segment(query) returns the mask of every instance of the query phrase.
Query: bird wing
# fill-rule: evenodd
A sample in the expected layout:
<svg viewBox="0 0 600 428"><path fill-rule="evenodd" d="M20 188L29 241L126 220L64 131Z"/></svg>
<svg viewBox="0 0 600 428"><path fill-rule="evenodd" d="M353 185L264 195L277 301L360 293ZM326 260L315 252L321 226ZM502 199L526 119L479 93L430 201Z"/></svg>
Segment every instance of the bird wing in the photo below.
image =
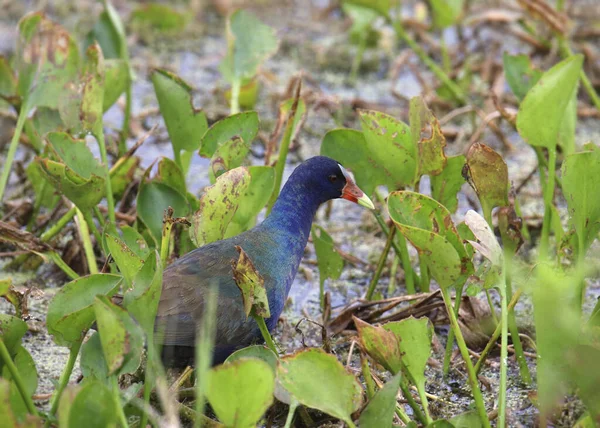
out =
<svg viewBox="0 0 600 428"><path fill-rule="evenodd" d="M237 346L251 342L253 338L261 334L254 319L246 317L240 291L233 278L231 262L240 257L234 245L241 245L246 250L244 240L236 239L228 239L209 244L190 252L168 267L163 273L163 286L155 328L160 343L165 346L194 346L198 320L202 319L206 297L212 283L218 288L216 335L215 340L217 346ZM271 278L265 278L266 283Z"/></svg>

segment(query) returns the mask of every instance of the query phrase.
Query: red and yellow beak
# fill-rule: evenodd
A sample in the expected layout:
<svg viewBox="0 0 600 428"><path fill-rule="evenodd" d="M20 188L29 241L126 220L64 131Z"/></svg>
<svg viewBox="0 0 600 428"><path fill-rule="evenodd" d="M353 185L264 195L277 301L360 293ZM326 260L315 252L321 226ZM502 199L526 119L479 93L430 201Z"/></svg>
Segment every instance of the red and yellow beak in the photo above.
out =
<svg viewBox="0 0 600 428"><path fill-rule="evenodd" d="M370 199L354 182L352 178L346 170L340 165L340 167L346 179L346 184L343 188L341 198L346 199L370 209L375 209L373 202Z"/></svg>

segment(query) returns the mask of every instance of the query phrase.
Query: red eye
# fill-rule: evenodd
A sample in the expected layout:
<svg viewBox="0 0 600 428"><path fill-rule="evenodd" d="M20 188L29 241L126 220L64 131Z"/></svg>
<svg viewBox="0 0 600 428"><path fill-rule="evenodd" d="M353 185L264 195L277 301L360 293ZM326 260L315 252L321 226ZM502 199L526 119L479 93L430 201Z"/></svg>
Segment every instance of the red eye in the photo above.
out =
<svg viewBox="0 0 600 428"><path fill-rule="evenodd" d="M328 177L329 181L333 183L333 182L337 181L338 177L335 175L331 175Z"/></svg>

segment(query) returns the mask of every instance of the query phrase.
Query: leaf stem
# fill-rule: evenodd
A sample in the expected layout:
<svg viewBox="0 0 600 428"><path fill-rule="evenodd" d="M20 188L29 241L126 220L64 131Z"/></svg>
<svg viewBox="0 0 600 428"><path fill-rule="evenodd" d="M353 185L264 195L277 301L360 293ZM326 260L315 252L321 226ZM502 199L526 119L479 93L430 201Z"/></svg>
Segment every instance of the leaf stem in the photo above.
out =
<svg viewBox="0 0 600 428"><path fill-rule="evenodd" d="M58 387L52 401L50 415L55 415L63 392L68 383L74 367L78 354L82 344L84 334L82 333L82 337L83 338L72 344L69 350L69 357L66 365L60 377ZM47 422L46 426L50 425Z"/></svg>
<svg viewBox="0 0 600 428"><path fill-rule="evenodd" d="M498 324L494 332L490 338L485 348L481 353L479 358L474 368L477 375L480 371L484 361L494 345L501 334L501 326L502 325ZM522 293L521 289L516 292L513 296L508 306L508 311L512 310L518 301Z"/></svg>
<svg viewBox="0 0 600 428"><path fill-rule="evenodd" d="M392 242L392 246L397 254L400 258L405 275L405 283L408 294L415 294L415 284L416 274L412 267L406 241L402 234L397 234L396 239ZM390 232L388 227L382 217L380 212L376 210L371 210L384 234L387 236ZM375 195L379 195L377 191Z"/></svg>
<svg viewBox="0 0 600 428"><path fill-rule="evenodd" d="M420 283L420 288L421 292L429 292L430 290L430 278L427 264L424 259L419 253L420 275L421 280Z"/></svg>
<svg viewBox="0 0 600 428"><path fill-rule="evenodd" d="M60 256L56 251L51 251L45 254L51 259L52 263L53 262L68 276L73 280L81 277L72 269L67 264Z"/></svg>
<svg viewBox="0 0 600 428"><path fill-rule="evenodd" d="M497 427L506 427L506 399L507 377L507 370L508 324L508 314L507 293L505 287L501 287L500 291L501 297L501 347L500 370L500 380L499 403L499 418ZM503 277L505 274L505 270L503 269ZM501 279L505 282L505 277Z"/></svg>
<svg viewBox="0 0 600 428"><path fill-rule="evenodd" d="M353 59L349 77L349 83L353 86L356 84L358 73L366 47L369 35L369 31L363 31L360 36L359 45L358 45L356 54Z"/></svg>
<svg viewBox="0 0 600 428"><path fill-rule="evenodd" d="M195 373L196 377L195 394L196 395L195 408L196 413L200 415L204 414L205 407L207 384L208 386L207 377L213 362L213 353L216 330L217 316L217 308L218 290L217 286L213 284L210 288L205 300L205 308L198 334L198 345L196 348L195 361L196 369ZM199 417L195 419L194 427L200 428L204 421Z"/></svg>
<svg viewBox="0 0 600 428"><path fill-rule="evenodd" d="M367 358L365 353L361 349L360 353L361 365L362 372L366 387L366 394L369 401L375 394L375 384L373 380Z"/></svg>
<svg viewBox="0 0 600 428"><path fill-rule="evenodd" d="M388 296L393 294L396 290L396 278L397 270L399 263L399 259L397 255L393 258L391 269L390 267L390 277L388 287Z"/></svg>
<svg viewBox="0 0 600 428"><path fill-rule="evenodd" d="M98 273L98 269L96 261L93 247L90 236L87 222L84 214L78 209L77 210L78 226L86 257L88 263L88 267L91 274ZM93 220L90 218L90 222L93 224ZM91 217L88 213L86 217Z"/></svg>
<svg viewBox="0 0 600 428"><path fill-rule="evenodd" d="M411 408L412 408L416 418L425 426L427 425L427 421L418 404L415 400L410 391L407 384L404 379L400 382L400 387L404 396Z"/></svg>
<svg viewBox="0 0 600 428"><path fill-rule="evenodd" d="M43 242L47 242L58 234L75 215L76 215L77 209L74 205L63 216L40 236L40 238Z"/></svg>
<svg viewBox="0 0 600 428"><path fill-rule="evenodd" d="M375 271L370 283L365 297L367 300L371 300L373 296L375 289L387 260L388 255L397 229L394 227L390 232L387 237L385 245L379 259L378 264Z"/></svg>
<svg viewBox="0 0 600 428"><path fill-rule="evenodd" d="M286 420L284 428L290 428L292 425L294 414L299 402L293 399L289 406L288 414Z"/></svg>
<svg viewBox="0 0 600 428"><path fill-rule="evenodd" d="M100 120L100 125L98 126L100 129L93 133L97 141L100 149L101 159L105 169L105 184L108 216L111 223L116 225L115 207L112 190L112 185L110 177L110 170L107 157L107 152L105 142L104 134L102 128L102 123Z"/></svg>
<svg viewBox="0 0 600 428"><path fill-rule="evenodd" d="M473 396L478 413L484 428L489 428L491 427L484 403L482 394L478 384L477 376L470 358L468 349L461 331L458 322L451 305L451 299L447 287L441 287L441 290L448 315L450 319L451 328L454 330L458 346L466 366Z"/></svg>
<svg viewBox="0 0 600 428"><path fill-rule="evenodd" d="M14 132L4 164L0 178L0 202L2 202L6 186L9 178L12 165L16 152L23 127L29 110L27 100L21 105Z"/></svg>
<svg viewBox="0 0 600 428"><path fill-rule="evenodd" d="M241 89L241 82L239 78L235 78L232 83L231 88L231 99L230 114L235 114L239 113L240 109L239 102L239 97Z"/></svg>
<svg viewBox="0 0 600 428"><path fill-rule="evenodd" d="M548 160L548 167L547 182L544 188L544 200L545 210L540 241L539 252L540 260L548 260L549 250L549 233L551 228L552 214L552 206L555 186L555 182L556 148L548 148L549 157Z"/></svg>
<svg viewBox="0 0 600 428"><path fill-rule="evenodd" d="M252 315L256 321L258 325L262 335L267 345L276 355L280 355L267 328L265 321L263 317L259 316Z"/></svg>
<svg viewBox="0 0 600 428"><path fill-rule="evenodd" d="M450 360L452 353L454 342L455 337L454 330L450 329L447 339L443 364L443 375L445 379L448 375L450 366ZM458 319L458 316L462 299L462 293L464 285L457 288L454 309L454 314Z"/></svg>
<svg viewBox="0 0 600 428"><path fill-rule="evenodd" d="M170 218L166 220L163 225L162 237L161 246L161 252L160 254L161 258L162 266L167 266L167 261L169 257L170 242L171 236L171 230L173 226L173 222Z"/></svg>
<svg viewBox="0 0 600 428"><path fill-rule="evenodd" d="M128 424L127 419L124 412L120 397L120 388L118 382L118 378L117 374L112 376L113 396L115 403L115 408L117 415L119 421L123 428L128 428Z"/></svg>
<svg viewBox="0 0 600 428"><path fill-rule="evenodd" d="M38 414L37 410L32 400L31 396L29 396L26 390L25 385L16 366L13 361L7 348L2 338L0 336L0 358L4 363L10 373L13 380L30 414L37 416Z"/></svg>

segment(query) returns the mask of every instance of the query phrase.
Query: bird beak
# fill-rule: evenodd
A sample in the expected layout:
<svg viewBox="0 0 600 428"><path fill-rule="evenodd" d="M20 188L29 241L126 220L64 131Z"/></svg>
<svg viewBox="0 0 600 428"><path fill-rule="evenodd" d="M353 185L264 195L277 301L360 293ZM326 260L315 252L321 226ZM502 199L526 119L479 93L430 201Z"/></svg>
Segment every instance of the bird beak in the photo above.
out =
<svg viewBox="0 0 600 428"><path fill-rule="evenodd" d="M344 174L346 178L346 184L342 190L341 198L354 202L367 208L372 210L375 209L373 202L370 199L354 182L350 176L344 170Z"/></svg>

